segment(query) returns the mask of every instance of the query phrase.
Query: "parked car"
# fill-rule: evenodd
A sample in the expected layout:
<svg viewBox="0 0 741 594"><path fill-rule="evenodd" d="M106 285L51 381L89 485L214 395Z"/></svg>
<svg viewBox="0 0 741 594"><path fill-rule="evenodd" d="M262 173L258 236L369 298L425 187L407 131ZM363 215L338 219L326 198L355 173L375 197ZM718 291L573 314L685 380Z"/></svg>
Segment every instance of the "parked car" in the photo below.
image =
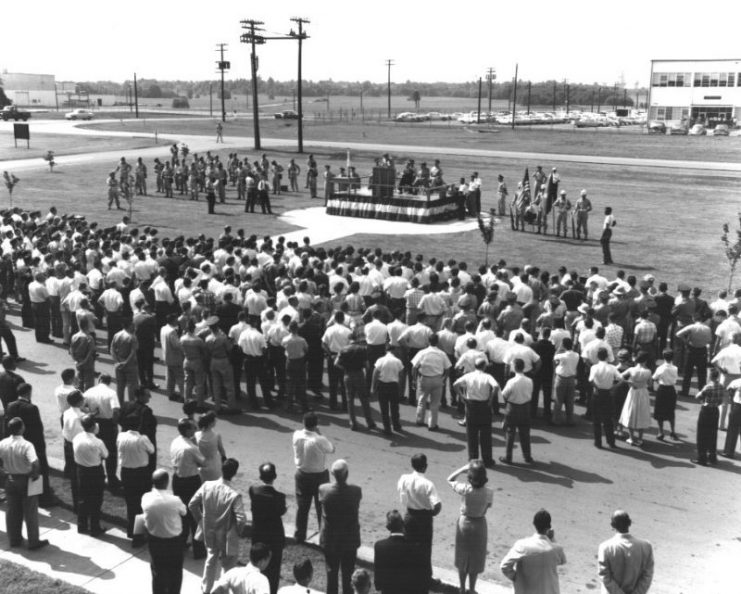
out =
<svg viewBox="0 0 741 594"><path fill-rule="evenodd" d="M691 135L706 135L707 131L704 125L697 123L699 124L694 124L687 134Z"/></svg>
<svg viewBox="0 0 741 594"><path fill-rule="evenodd" d="M689 130L687 125L682 122L678 122L671 125L669 131L670 135L687 135Z"/></svg>
<svg viewBox="0 0 741 594"><path fill-rule="evenodd" d="M0 118L5 121L13 120L18 121L19 119L23 121L27 121L31 117L31 113L20 109L14 105L10 105L3 108L0 112Z"/></svg>
<svg viewBox="0 0 741 594"><path fill-rule="evenodd" d="M83 109L75 109L70 112L65 114L65 119L70 120L91 120L94 116L93 112L89 110Z"/></svg>
<svg viewBox="0 0 741 594"><path fill-rule="evenodd" d="M729 126L726 124L719 124L713 129L712 134L714 136L729 136L730 132Z"/></svg>
<svg viewBox="0 0 741 594"><path fill-rule="evenodd" d="M667 129L665 123L662 121L657 121L655 120L648 123L648 130L649 134L665 134Z"/></svg>
<svg viewBox="0 0 741 594"><path fill-rule="evenodd" d="M285 110L274 114L275 119L298 119L298 113L293 110Z"/></svg>

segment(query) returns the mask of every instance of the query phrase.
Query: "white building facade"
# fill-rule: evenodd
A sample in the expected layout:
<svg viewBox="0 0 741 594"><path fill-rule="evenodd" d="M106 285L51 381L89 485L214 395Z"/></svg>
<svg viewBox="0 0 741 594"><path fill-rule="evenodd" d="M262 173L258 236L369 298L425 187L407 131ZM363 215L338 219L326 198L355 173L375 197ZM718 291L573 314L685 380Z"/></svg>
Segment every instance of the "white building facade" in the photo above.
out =
<svg viewBox="0 0 741 594"><path fill-rule="evenodd" d="M731 123L741 119L741 59L724 59L722 60L652 60L649 93L649 104L648 119L663 121L668 124L683 121L691 125L697 122L713 127L719 123Z"/></svg>
<svg viewBox="0 0 741 594"><path fill-rule="evenodd" d="M6 96L15 104L21 107L42 106L54 106L56 102L56 89L55 76L47 74L12 73L4 72L0 74Z"/></svg>

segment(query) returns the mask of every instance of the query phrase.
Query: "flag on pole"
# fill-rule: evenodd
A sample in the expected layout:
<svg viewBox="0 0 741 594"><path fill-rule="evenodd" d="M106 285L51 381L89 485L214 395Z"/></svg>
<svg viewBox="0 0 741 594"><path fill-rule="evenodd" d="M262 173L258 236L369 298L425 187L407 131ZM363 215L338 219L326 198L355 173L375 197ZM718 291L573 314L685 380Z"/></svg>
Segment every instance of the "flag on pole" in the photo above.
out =
<svg viewBox="0 0 741 594"><path fill-rule="evenodd" d="M524 197L526 193L529 199L530 197L530 192L529 171L526 166L522 183L522 197Z"/></svg>
<svg viewBox="0 0 741 594"><path fill-rule="evenodd" d="M553 204L557 199L558 188L559 180L555 179L552 171L548 176L547 180L546 197L547 195L546 206L546 214L550 212L552 208Z"/></svg>

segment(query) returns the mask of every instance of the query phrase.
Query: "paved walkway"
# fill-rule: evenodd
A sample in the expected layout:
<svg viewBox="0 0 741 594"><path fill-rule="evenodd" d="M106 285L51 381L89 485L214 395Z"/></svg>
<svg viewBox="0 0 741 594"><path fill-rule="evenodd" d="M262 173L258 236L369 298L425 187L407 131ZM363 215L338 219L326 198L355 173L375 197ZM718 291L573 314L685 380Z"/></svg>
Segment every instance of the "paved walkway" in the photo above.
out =
<svg viewBox="0 0 741 594"><path fill-rule="evenodd" d="M76 518L74 512L58 507L40 510L40 538L49 540L49 546L37 551L30 551L25 548L10 548L4 530L0 546L0 559L14 562L46 575L86 589L97 594L129 594L135 589L141 588L148 592L151 579L149 547L132 548L125 531L118 527L110 527L102 537L95 538L77 533ZM200 594L200 581L204 561L194 559L186 552L183 576L182 594ZM452 570L434 567L433 574L442 584L438 591L457 590L457 573ZM477 585L477 594L504 594L512 591L495 583L479 581ZM373 566L373 548L363 545L358 552L358 566ZM306 541L318 547L318 533L313 533ZM286 522L284 526L286 534L293 534L295 526ZM0 527L5 528L5 510L0 510ZM50 459L50 463L54 468L63 464L61 460ZM290 577L290 568L283 566L283 575ZM248 521L252 514L247 510Z"/></svg>

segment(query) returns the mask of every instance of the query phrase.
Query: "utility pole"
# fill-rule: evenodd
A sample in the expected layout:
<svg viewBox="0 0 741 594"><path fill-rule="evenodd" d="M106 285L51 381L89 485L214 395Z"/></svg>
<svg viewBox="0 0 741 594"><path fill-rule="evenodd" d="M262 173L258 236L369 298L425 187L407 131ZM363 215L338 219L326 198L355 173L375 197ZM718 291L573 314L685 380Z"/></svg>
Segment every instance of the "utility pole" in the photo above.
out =
<svg viewBox="0 0 741 594"><path fill-rule="evenodd" d="M134 99L135 113L135 117L138 118L139 117L138 100L138 94L137 77L135 72L134 74Z"/></svg>
<svg viewBox="0 0 741 594"><path fill-rule="evenodd" d="M493 81L496 80L496 70L489 66L487 75L488 85L488 114L491 114L492 110L492 89Z"/></svg>
<svg viewBox="0 0 741 594"><path fill-rule="evenodd" d="M214 116L213 115L213 106L212 87L212 83L209 83L209 103L210 117Z"/></svg>
<svg viewBox="0 0 741 594"><path fill-rule="evenodd" d="M528 81L527 94L527 114L530 115L531 97L531 81Z"/></svg>
<svg viewBox="0 0 741 594"><path fill-rule="evenodd" d="M616 111L617 107L617 83L614 83L613 90L613 98L612 96L613 102L613 111Z"/></svg>
<svg viewBox="0 0 741 594"><path fill-rule="evenodd" d="M514 81L513 104L512 115L512 128L514 131L515 127L517 98L517 94L518 64L516 64L515 74Z"/></svg>
<svg viewBox="0 0 741 594"><path fill-rule="evenodd" d="M479 77L478 84L478 97L477 118L477 124L480 124L481 101L482 91L482 79L483 78Z"/></svg>
<svg viewBox="0 0 741 594"><path fill-rule="evenodd" d="M217 45L218 49L217 50L220 54L220 60L216 62L221 75L221 105L222 117L221 115L222 122L226 122L225 97L224 78L226 70L230 69L230 62L224 60L224 52L227 44L221 43Z"/></svg>
<svg viewBox="0 0 741 594"><path fill-rule="evenodd" d="M303 122L302 99L302 41L308 37L303 30L303 25L311 22L307 19L296 17L292 17L290 20L298 24L298 33L294 33L291 29L291 36L298 40L298 64L297 85L298 107L298 152L303 154Z"/></svg>
<svg viewBox="0 0 741 594"><path fill-rule="evenodd" d="M386 63L388 72L387 81L388 110L388 119L392 118L391 117L391 79L390 75L391 71L391 68L394 64L393 60L387 58Z"/></svg>
<svg viewBox="0 0 741 594"><path fill-rule="evenodd" d="M553 111L556 112L556 96L557 88L557 84L554 80L553 87Z"/></svg>
<svg viewBox="0 0 741 594"><path fill-rule="evenodd" d="M601 106L601 87L598 87L597 92L597 113L599 114Z"/></svg>
<svg viewBox="0 0 741 594"><path fill-rule="evenodd" d="M251 44L251 66L253 105L254 146L255 150L261 150L259 123L258 90L257 78L258 60L256 53L256 45L265 43L264 37L255 33L263 30L259 26L265 24L261 21L251 19L241 21L242 28L249 30L249 33L242 34L239 41Z"/></svg>
<svg viewBox="0 0 741 594"><path fill-rule="evenodd" d="M570 102L570 85L566 83L565 91L566 90L566 112L567 116L569 114Z"/></svg>

